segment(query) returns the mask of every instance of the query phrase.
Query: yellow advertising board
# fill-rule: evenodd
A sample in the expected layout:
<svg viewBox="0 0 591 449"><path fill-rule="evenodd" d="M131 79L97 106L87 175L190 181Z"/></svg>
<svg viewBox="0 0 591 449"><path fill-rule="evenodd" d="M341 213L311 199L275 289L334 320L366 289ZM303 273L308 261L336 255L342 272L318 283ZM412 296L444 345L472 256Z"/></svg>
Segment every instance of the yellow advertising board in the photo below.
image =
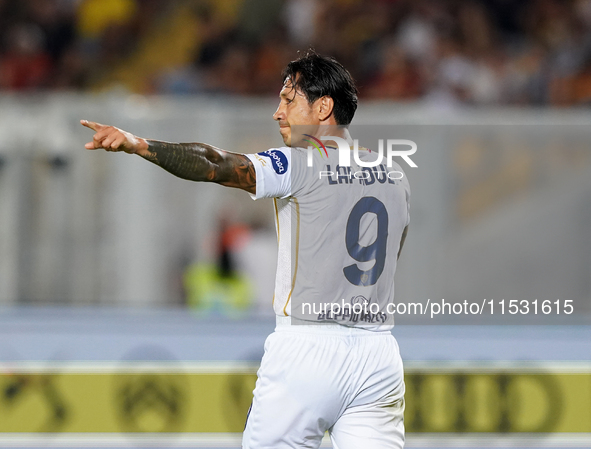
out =
<svg viewBox="0 0 591 449"><path fill-rule="evenodd" d="M231 373L158 371L124 372L113 370L97 372L13 372L0 374L0 432L20 433L53 432L95 433L132 432L242 432L257 376L252 370ZM406 375L406 426L408 432L439 432L502 433L591 432L591 373L467 372L463 371L435 372L410 371Z"/></svg>

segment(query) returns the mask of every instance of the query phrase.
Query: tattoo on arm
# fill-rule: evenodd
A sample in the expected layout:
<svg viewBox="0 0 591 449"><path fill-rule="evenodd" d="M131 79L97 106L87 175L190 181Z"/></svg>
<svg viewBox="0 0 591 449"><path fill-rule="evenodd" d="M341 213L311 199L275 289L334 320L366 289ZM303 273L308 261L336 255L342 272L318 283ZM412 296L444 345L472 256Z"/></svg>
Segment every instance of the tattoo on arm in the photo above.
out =
<svg viewBox="0 0 591 449"><path fill-rule="evenodd" d="M254 166L248 157L242 154L232 153L219 149L207 144L197 143L172 143L148 140L148 152L143 157L166 170L174 175L187 180L215 182L226 186L240 188L251 193L256 193L256 178Z"/></svg>

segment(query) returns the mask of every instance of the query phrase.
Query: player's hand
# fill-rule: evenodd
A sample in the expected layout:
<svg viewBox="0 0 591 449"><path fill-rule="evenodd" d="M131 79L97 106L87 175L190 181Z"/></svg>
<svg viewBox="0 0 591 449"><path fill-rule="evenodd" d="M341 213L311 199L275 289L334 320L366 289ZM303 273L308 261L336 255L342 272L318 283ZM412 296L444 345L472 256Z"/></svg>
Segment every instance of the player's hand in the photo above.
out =
<svg viewBox="0 0 591 449"><path fill-rule="evenodd" d="M90 150L97 149L104 149L108 151L116 152L123 151L130 154L140 153L148 148L148 144L144 139L137 137L130 133L113 126L109 126L85 120L81 120L81 124L86 127L96 132L93 136L93 141L85 144L85 148Z"/></svg>

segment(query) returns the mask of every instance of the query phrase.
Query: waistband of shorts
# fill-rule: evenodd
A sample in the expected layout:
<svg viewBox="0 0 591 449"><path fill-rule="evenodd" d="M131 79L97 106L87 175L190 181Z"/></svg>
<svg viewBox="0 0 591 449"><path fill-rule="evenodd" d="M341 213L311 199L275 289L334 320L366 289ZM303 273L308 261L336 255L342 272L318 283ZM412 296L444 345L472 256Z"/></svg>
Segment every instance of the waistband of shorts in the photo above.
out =
<svg viewBox="0 0 591 449"><path fill-rule="evenodd" d="M315 334L351 335L358 336L366 336L391 335L391 327L385 330L369 329L358 327L346 326L335 323L319 323L300 319L295 317L287 316L284 317L276 315L276 332L291 332Z"/></svg>

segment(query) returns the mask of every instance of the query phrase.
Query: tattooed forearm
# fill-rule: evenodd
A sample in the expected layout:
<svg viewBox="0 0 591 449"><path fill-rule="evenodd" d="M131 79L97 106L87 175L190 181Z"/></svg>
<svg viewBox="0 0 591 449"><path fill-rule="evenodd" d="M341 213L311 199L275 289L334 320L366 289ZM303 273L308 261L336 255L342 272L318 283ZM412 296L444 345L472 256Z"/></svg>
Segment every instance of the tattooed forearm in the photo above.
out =
<svg viewBox="0 0 591 449"><path fill-rule="evenodd" d="M155 141L148 141L148 152L142 156L178 177L189 180L215 182L227 186L240 188L252 193L256 192L256 179L254 165L245 155L227 152L209 145L200 143L185 143L181 144Z"/></svg>
<svg viewBox="0 0 591 449"><path fill-rule="evenodd" d="M196 181L211 181L214 173L214 166L210 159L214 160L221 159L218 152L212 146L201 144L182 144L154 141L148 141L148 153L144 155L145 158L158 165L176 176L186 179Z"/></svg>

